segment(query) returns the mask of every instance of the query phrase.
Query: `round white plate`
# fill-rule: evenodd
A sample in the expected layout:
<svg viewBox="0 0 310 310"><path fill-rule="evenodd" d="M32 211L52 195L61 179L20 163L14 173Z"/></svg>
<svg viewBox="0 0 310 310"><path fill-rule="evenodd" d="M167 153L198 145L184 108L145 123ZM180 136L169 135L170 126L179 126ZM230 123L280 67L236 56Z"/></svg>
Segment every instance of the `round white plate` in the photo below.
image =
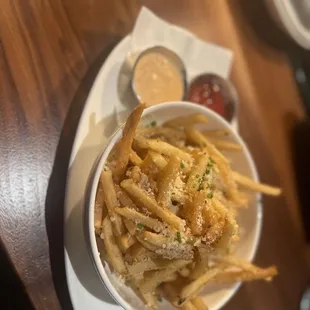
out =
<svg viewBox="0 0 310 310"><path fill-rule="evenodd" d="M115 103L119 100L117 92L117 81L122 63L130 47L130 35L128 35L117 45L102 66L96 78L87 100L82 114L80 120L75 139L70 160L67 183L65 206L65 260L67 280L71 299L74 309L79 310L91 309L92 310L106 310L121 309L110 296L101 282L90 259L85 242L83 232L83 221L82 217L84 194L87 180L92 166L100 151L103 147L108 138L115 130L118 125L115 110Z"/></svg>

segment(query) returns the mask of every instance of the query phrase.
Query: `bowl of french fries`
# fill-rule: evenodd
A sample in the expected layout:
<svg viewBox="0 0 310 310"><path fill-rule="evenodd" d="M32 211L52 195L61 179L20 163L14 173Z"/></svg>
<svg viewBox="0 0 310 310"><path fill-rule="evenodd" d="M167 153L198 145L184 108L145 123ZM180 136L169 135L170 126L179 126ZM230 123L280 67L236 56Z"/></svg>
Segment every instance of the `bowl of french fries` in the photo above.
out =
<svg viewBox="0 0 310 310"><path fill-rule="evenodd" d="M91 257L100 278L113 298L125 309L135 310L146 309L219 309L229 300L242 282L257 280L270 281L278 273L275 266L259 267L251 263L259 241L262 219L261 194L277 196L282 192L279 188L260 183L253 160L243 140L223 118L205 107L186 102L169 102L147 108L141 103L131 114L124 125L113 135L95 164L88 183L85 205L85 233Z"/></svg>

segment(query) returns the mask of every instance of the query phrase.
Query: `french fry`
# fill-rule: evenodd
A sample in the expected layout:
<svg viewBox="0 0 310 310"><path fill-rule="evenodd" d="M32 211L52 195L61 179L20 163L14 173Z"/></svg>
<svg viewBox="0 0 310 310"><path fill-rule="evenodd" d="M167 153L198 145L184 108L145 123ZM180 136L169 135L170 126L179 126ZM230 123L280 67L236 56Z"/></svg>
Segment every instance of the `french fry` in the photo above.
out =
<svg viewBox="0 0 310 310"><path fill-rule="evenodd" d="M111 221L113 221L113 227L116 235L119 236L123 235L125 232L125 228L119 215L115 213L115 208L118 204L118 200L117 199L112 177L112 172L109 170L102 172L100 178L101 183L104 190L103 191L104 200L107 207L107 208Z"/></svg>
<svg viewBox="0 0 310 310"><path fill-rule="evenodd" d="M156 152L152 151L149 151L148 153L152 159L154 163L157 167L160 170L164 169L166 167L167 163L166 159L160 154Z"/></svg>
<svg viewBox="0 0 310 310"><path fill-rule="evenodd" d="M221 238L215 247L218 248L227 249L229 246L231 242L232 237L237 234L237 229L238 227L236 221L233 217L231 212L220 202L217 198L213 197L212 202L212 204L215 209L218 213L223 215L225 219L226 225L225 229L223 231Z"/></svg>
<svg viewBox="0 0 310 310"><path fill-rule="evenodd" d="M133 262L133 264L127 264L127 267L129 274L133 275L148 271L155 270L163 269L165 268L167 264L167 260L165 260L161 258L147 258L147 259L136 261L138 262Z"/></svg>
<svg viewBox="0 0 310 310"><path fill-rule="evenodd" d="M181 162L180 158L174 155L172 155L167 165L162 172L161 176L157 181L158 194L157 195L157 200L160 205L166 208L169 208L171 203L171 195L173 191L173 186L180 170L180 166Z"/></svg>
<svg viewBox="0 0 310 310"><path fill-rule="evenodd" d="M134 220L136 222L153 230L157 232L159 232L165 229L165 225L163 223L156 219L147 216L133 209L131 209L126 207L124 208L115 208L115 212L128 219ZM137 227L136 230L141 230L142 228Z"/></svg>
<svg viewBox="0 0 310 310"><path fill-rule="evenodd" d="M192 233L197 236L202 235L205 222L205 220L203 216L203 210L205 203L205 194L202 192L196 192L192 200L188 200L185 204L183 208L183 212L186 218L187 224L191 229Z"/></svg>
<svg viewBox="0 0 310 310"><path fill-rule="evenodd" d="M148 252L149 251L138 242L137 241L134 245L129 248L124 257L126 262L133 264L134 261L139 261L139 257L140 257Z"/></svg>
<svg viewBox="0 0 310 310"><path fill-rule="evenodd" d="M94 220L95 226L95 231L97 235L100 235L101 231L103 218L103 214L105 210L104 199L103 195L103 191L101 187L101 184L99 184L98 187L95 200Z"/></svg>
<svg viewBox="0 0 310 310"><path fill-rule="evenodd" d="M113 175L115 179L119 182L122 177L123 177L128 164L129 158L132 151L132 144L137 127L141 117L142 113L145 108L145 104L140 104L132 111L126 122L121 139L117 146L117 159Z"/></svg>
<svg viewBox="0 0 310 310"><path fill-rule="evenodd" d="M207 119L204 115L200 114L192 114L188 116L179 117L166 122L166 123L163 124L164 127L173 127L171 128L183 127L195 124L202 123L207 123Z"/></svg>
<svg viewBox="0 0 310 310"><path fill-rule="evenodd" d="M230 131L227 129L220 129L218 130L209 130L203 131L203 134L208 137L225 137L230 135Z"/></svg>
<svg viewBox="0 0 310 310"><path fill-rule="evenodd" d="M209 154L218 158L223 162L227 164L229 163L226 157L216 149L208 139L201 133L196 129L193 127L187 127L184 129L188 139L193 143L201 147L205 147Z"/></svg>
<svg viewBox="0 0 310 310"><path fill-rule="evenodd" d="M143 161L139 156L134 150L131 150L131 151L129 155L129 159L132 164L136 166L140 166L141 165Z"/></svg>
<svg viewBox="0 0 310 310"><path fill-rule="evenodd" d="M198 191L200 183L201 183L208 167L209 161L209 157L206 152L206 154L201 155L198 157L197 164L194 166L189 175L186 186L187 190L188 193L192 194L197 191Z"/></svg>
<svg viewBox="0 0 310 310"><path fill-rule="evenodd" d="M180 259L191 260L193 257L193 246L190 244L182 243L170 237L171 238L161 235L146 231L142 233L138 240L141 242L141 238L143 241L143 245L147 247L149 250L153 251L162 257L171 260L176 259Z"/></svg>
<svg viewBox="0 0 310 310"><path fill-rule="evenodd" d="M281 189L277 187L270 186L265 184L256 182L250 178L234 171L233 173L233 177L238 184L243 187L249 190L257 192L260 192L267 195L275 196L279 196L281 193Z"/></svg>
<svg viewBox="0 0 310 310"><path fill-rule="evenodd" d="M116 241L113 234L112 224L108 216L107 215L103 222L102 233L104 243L108 256L108 257L113 268L120 274L125 274L127 273L127 269L124 262L121 251L117 245Z"/></svg>
<svg viewBox="0 0 310 310"><path fill-rule="evenodd" d="M190 262L186 260L174 260L167 264L166 268L162 270L156 271L147 272L144 277L140 284L140 288L143 293L154 292L159 283L161 283L170 278L172 274L173 274L179 269L185 266Z"/></svg>
<svg viewBox="0 0 310 310"><path fill-rule="evenodd" d="M164 137L168 139L169 140L183 140L185 139L185 135L183 131L174 128L164 127L146 127L142 128L139 128L137 131L138 135L141 135L147 138L151 138Z"/></svg>
<svg viewBox="0 0 310 310"><path fill-rule="evenodd" d="M228 141L218 139L210 138L209 137L210 142L216 147L220 150L231 151L240 151L242 150L242 146L239 144Z"/></svg>
<svg viewBox="0 0 310 310"><path fill-rule="evenodd" d="M149 196L144 190L140 188L130 179L125 179L127 180L122 181L121 186L136 202L140 208L146 208L152 213L160 218L165 222L180 231L184 231L185 221L180 218L170 211L162 208L158 204L155 199Z"/></svg>
<svg viewBox="0 0 310 310"><path fill-rule="evenodd" d="M135 222L127 218L123 218L123 222L126 228L131 235L135 235L136 233L136 228L137 228L135 223L133 223Z"/></svg>
<svg viewBox="0 0 310 310"><path fill-rule="evenodd" d="M192 160L191 155L172 145L161 140L157 139L146 139L140 136L139 137L135 137L135 141L138 145L139 147L149 149L164 155L170 156L174 155L178 156L181 160L183 160L187 162L191 162Z"/></svg>
<svg viewBox="0 0 310 310"><path fill-rule="evenodd" d="M126 207L133 209L137 209L137 207L136 205L126 193L126 192L121 189L119 185L117 185L115 186L117 198L119 201L121 205L121 206Z"/></svg>
<svg viewBox="0 0 310 310"><path fill-rule="evenodd" d="M126 253L129 248L135 243L136 243L136 238L132 235L129 233L124 234L126 235L118 236L117 238L119 246L120 249L123 254Z"/></svg>
<svg viewBox="0 0 310 310"><path fill-rule="evenodd" d="M204 286L206 284L220 272L220 268L213 268L208 270L202 275L195 280L191 282L182 289L180 294L180 298L181 304L185 303L188 299L189 300L194 296L198 294L199 292Z"/></svg>
<svg viewBox="0 0 310 310"><path fill-rule="evenodd" d="M208 259L205 257L204 256L202 252L197 249L195 252L194 261L195 259L195 265L189 276L190 279L194 280L196 279L207 271L208 267Z"/></svg>
<svg viewBox="0 0 310 310"><path fill-rule="evenodd" d="M259 268L249 262L245 261L234 256L228 255L230 256L216 255L211 258L220 263L225 264L228 266L235 266L241 268L242 270L249 271L253 273L255 273Z"/></svg>
<svg viewBox="0 0 310 310"><path fill-rule="evenodd" d="M238 282L247 282L257 280L263 280L270 281L270 279L277 275L277 271L276 267L273 266L265 269L260 269L255 272L256 273L249 271L222 271L217 274L214 278L210 279L209 284L228 284Z"/></svg>
<svg viewBox="0 0 310 310"><path fill-rule="evenodd" d="M200 310L200 309L195 307L191 301L189 301L182 306L181 307L180 309L185 310L195 310L199 309Z"/></svg>
<svg viewBox="0 0 310 310"><path fill-rule="evenodd" d="M195 308L195 309L200 310L208 310L208 308L205 304L201 297L198 296L194 298L191 301L191 302Z"/></svg>

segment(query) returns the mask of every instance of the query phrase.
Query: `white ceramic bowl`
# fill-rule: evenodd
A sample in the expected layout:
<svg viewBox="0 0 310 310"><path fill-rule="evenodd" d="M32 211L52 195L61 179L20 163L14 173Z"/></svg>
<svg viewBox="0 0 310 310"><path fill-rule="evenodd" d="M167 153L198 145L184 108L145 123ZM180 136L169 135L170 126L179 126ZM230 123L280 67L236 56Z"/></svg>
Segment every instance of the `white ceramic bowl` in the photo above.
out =
<svg viewBox="0 0 310 310"><path fill-rule="evenodd" d="M304 20L310 20L310 8L309 1L307 0L298 1L294 0L265 0L272 16L281 28L289 35L301 46L306 49L310 50L310 23L305 24Z"/></svg>
<svg viewBox="0 0 310 310"><path fill-rule="evenodd" d="M91 257L100 278L111 295L125 310L141 310L146 308L132 290L114 275L104 256L100 256L94 231L94 209L96 192L100 174L103 168L108 155L117 141L121 138L123 126L121 126L110 139L102 153L98 158L94 165L93 170L89 178L85 204L85 235ZM241 138L223 118L211 110L199 105L186 102L170 102L153 106L145 110L142 118L142 122L148 123L154 119L159 124L176 117L197 113L203 113L209 120L207 124L200 125L201 129L228 129L232 132L231 136L231 140L243 145L243 152L231 152L232 168L257 180L258 176L253 160L246 146ZM262 210L260 202L260 195L256 195L251 204L247 209L241 211L238 220L241 230L241 239L237 247L236 254L242 258L251 261L255 254L258 244L261 230L262 216ZM239 283L228 286L217 286L207 288L202 294L210 310L219 309L229 300L239 287ZM159 310L165 310L174 309L165 300L159 304Z"/></svg>

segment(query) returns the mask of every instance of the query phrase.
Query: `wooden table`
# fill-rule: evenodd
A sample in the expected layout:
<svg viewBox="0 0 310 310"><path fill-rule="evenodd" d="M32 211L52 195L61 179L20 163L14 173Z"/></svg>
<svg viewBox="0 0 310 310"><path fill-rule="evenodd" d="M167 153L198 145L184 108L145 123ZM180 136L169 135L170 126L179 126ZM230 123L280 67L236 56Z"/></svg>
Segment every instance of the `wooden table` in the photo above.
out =
<svg viewBox="0 0 310 310"><path fill-rule="evenodd" d="M288 40L270 28L260 0L194 0L141 1L133 0L1 0L0 23L0 185L0 222L1 240L36 309L61 309L71 309L64 275L63 254L62 221L66 168L78 119L91 84L104 59L115 43L131 30L141 5L146 5L168 21L187 28L201 38L215 42L232 49L236 53L231 77L240 94L240 131L252 151L263 181L282 185L285 194L280 199L264 198L264 221L262 237L256 260L261 265L277 264L281 274L270 284L258 282L244 285L224 309L271 309L276 310L297 309L300 297L309 277L309 266L306 260L306 250L296 198L289 137L294 121L303 117L303 111L290 67L285 54L278 49L267 45L263 35L270 38L272 43L286 44ZM248 22L254 22L254 29Z"/></svg>

